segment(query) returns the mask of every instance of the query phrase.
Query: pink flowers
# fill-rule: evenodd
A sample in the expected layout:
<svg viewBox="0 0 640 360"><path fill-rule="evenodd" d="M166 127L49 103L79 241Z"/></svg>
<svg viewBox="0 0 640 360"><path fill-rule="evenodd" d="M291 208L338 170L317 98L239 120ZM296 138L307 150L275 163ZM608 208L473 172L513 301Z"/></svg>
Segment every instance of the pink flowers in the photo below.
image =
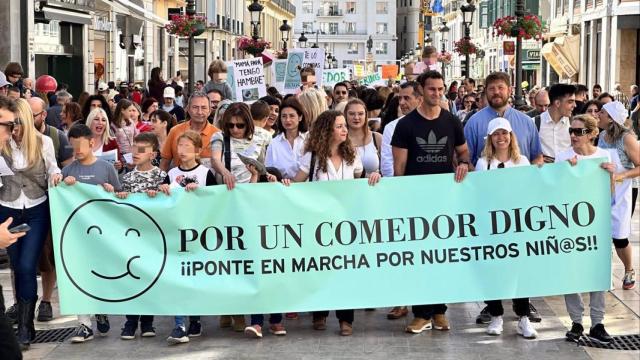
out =
<svg viewBox="0 0 640 360"><path fill-rule="evenodd" d="M438 62L445 63L443 64L448 64L451 62L452 58L452 54L448 52L444 51L446 52L442 52L438 53Z"/></svg>
<svg viewBox="0 0 640 360"><path fill-rule="evenodd" d="M196 16L180 15L172 15L169 22L165 26L166 31L170 34L183 37L187 37L193 35L198 35L205 31L206 25L206 17L197 15Z"/></svg>
<svg viewBox="0 0 640 360"><path fill-rule="evenodd" d="M541 39L543 30L543 25L539 18L535 15L526 15L520 20L514 16L508 16L497 19L494 23L493 26L496 35L500 36L515 37L520 37L524 39L530 39L534 38L537 40Z"/></svg>
<svg viewBox="0 0 640 360"><path fill-rule="evenodd" d="M455 42L454 47L454 51L461 55L475 54L477 50L477 48L475 44L469 40L464 38L463 38L458 41Z"/></svg>
<svg viewBox="0 0 640 360"><path fill-rule="evenodd" d="M271 43L261 39L255 40L252 38L246 37L242 37L237 41L238 50L246 52L252 55L256 56L262 53L266 49L271 48Z"/></svg>

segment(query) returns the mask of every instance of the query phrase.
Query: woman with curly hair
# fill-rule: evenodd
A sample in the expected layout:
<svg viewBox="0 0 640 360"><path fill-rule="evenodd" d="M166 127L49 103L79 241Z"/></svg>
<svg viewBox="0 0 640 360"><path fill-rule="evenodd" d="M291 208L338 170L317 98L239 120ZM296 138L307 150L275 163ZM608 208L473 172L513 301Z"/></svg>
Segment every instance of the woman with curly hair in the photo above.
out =
<svg viewBox="0 0 640 360"><path fill-rule="evenodd" d="M320 114L312 125L304 147L304 154L300 161L300 170L292 182L317 181L346 180L359 178L363 171L362 163L348 136L349 132L344 115L337 111L329 110ZM352 325L354 318L354 310L350 310L337 310L336 315L339 321L340 333L343 337L352 335ZM313 315L313 329L318 330L325 330L328 311L315 311ZM380 173L372 173L367 181L371 185L375 185L380 179ZM283 184L289 186L292 180L282 179Z"/></svg>

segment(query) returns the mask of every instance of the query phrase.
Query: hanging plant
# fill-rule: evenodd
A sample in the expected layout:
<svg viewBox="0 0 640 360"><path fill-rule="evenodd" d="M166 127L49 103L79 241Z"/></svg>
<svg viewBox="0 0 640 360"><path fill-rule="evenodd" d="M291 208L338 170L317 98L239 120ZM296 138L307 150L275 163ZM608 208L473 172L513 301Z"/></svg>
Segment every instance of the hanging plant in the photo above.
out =
<svg viewBox="0 0 640 360"><path fill-rule="evenodd" d="M514 16L508 16L497 19L494 23L493 26L496 35L500 36L515 37L520 37L524 39L533 39L540 40L542 37L544 27L540 19L535 15L526 15L519 19Z"/></svg>
<svg viewBox="0 0 640 360"><path fill-rule="evenodd" d="M471 40L464 38L461 39L455 42L454 47L454 51L459 54L462 55L468 55L475 54L477 50L477 49L476 45L471 42Z"/></svg>
<svg viewBox="0 0 640 360"><path fill-rule="evenodd" d="M169 34L178 36L183 37L196 36L200 35L205 31L206 27L206 17L198 15L193 16L185 15L179 15L175 14L171 16L171 17L169 22L165 25L165 29Z"/></svg>
<svg viewBox="0 0 640 360"><path fill-rule="evenodd" d="M288 57L288 50L284 49L286 50L282 50L276 51L275 52L276 59L287 59Z"/></svg>
<svg viewBox="0 0 640 360"><path fill-rule="evenodd" d="M238 41L238 50L245 52L254 56L260 55L266 49L272 48L270 42L261 39L255 40L253 38L245 37L241 37Z"/></svg>
<svg viewBox="0 0 640 360"><path fill-rule="evenodd" d="M450 64L452 59L452 54L448 52L444 51L446 52L442 52L438 53L438 57L437 58L438 62L440 62L444 64Z"/></svg>

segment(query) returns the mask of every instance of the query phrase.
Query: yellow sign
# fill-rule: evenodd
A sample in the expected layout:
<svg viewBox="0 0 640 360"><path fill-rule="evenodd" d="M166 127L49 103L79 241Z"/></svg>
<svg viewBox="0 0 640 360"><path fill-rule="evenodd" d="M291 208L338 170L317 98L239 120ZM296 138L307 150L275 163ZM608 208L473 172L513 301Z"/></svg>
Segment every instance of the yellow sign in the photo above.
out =
<svg viewBox="0 0 640 360"><path fill-rule="evenodd" d="M354 64L354 76L358 77L362 77L365 75L364 68L363 64Z"/></svg>

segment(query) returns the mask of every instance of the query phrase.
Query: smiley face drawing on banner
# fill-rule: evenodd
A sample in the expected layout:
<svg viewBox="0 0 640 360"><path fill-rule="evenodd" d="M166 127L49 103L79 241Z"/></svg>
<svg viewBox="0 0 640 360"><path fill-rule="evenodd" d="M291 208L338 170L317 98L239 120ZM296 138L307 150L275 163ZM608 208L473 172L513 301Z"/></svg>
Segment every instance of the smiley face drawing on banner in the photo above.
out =
<svg viewBox="0 0 640 360"><path fill-rule="evenodd" d="M165 266L167 254L167 245L165 235L156 221L148 214L137 206L112 200L96 199L85 202L74 210L67 219L61 233L60 246L60 257L66 274L71 282L78 290L95 299L107 302L124 302L140 296L152 288L159 278ZM95 218L92 214L116 214L118 215ZM74 252L70 249L80 249L84 247L91 251ZM89 257L79 257L76 253L86 254L94 253ZM96 247L104 251L95 251ZM124 223L122 219L129 219Z"/></svg>

